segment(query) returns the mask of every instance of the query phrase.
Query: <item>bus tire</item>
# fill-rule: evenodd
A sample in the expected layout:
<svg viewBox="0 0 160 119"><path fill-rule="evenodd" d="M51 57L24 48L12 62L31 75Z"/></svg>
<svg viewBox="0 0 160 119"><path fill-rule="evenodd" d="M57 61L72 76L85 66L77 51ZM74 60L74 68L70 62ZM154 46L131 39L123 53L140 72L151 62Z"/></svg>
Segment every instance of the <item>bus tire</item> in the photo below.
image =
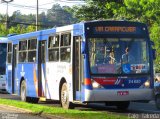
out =
<svg viewBox="0 0 160 119"><path fill-rule="evenodd" d="M65 109L73 109L74 107L72 102L69 102L69 93L68 89L67 84L65 81L62 85L60 93L60 98L61 106Z"/></svg>
<svg viewBox="0 0 160 119"><path fill-rule="evenodd" d="M26 93L26 83L24 79L21 83L21 85L20 96L22 101L27 102L28 98L27 100Z"/></svg>
<svg viewBox="0 0 160 119"><path fill-rule="evenodd" d="M121 103L121 101L116 104L118 105L116 105L118 110L127 110L130 104L130 102L128 101L122 101Z"/></svg>
<svg viewBox="0 0 160 119"><path fill-rule="evenodd" d="M155 100L156 108L160 110L160 94L158 94L157 96L156 94Z"/></svg>
<svg viewBox="0 0 160 119"><path fill-rule="evenodd" d="M39 98L34 98L36 97L32 98L32 103L38 103L39 102Z"/></svg>
<svg viewBox="0 0 160 119"><path fill-rule="evenodd" d="M27 97L26 96L27 100L26 102L33 103L38 103L39 102L39 98L31 97Z"/></svg>
<svg viewBox="0 0 160 119"><path fill-rule="evenodd" d="M20 90L21 94L20 92L21 99L22 101L32 103L38 103L39 102L39 98L31 97L27 97L26 94L26 83L24 79L21 84L21 92Z"/></svg>

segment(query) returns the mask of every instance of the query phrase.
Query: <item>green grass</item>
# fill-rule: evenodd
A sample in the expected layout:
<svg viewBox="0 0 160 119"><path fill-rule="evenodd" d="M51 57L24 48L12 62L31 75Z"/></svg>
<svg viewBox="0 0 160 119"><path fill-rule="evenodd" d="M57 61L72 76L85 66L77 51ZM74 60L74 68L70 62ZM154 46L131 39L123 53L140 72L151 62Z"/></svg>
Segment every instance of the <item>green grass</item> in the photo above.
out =
<svg viewBox="0 0 160 119"><path fill-rule="evenodd" d="M68 110L58 107L43 106L43 105L34 104L18 101L6 99L1 99L0 97L0 104L14 106L20 108L26 109L31 111L31 112L36 114L39 113L47 114L57 116L61 116L66 118L81 119L127 119L127 117L126 116L118 115L113 114L105 112L101 113L103 112L87 111L83 111L70 109Z"/></svg>

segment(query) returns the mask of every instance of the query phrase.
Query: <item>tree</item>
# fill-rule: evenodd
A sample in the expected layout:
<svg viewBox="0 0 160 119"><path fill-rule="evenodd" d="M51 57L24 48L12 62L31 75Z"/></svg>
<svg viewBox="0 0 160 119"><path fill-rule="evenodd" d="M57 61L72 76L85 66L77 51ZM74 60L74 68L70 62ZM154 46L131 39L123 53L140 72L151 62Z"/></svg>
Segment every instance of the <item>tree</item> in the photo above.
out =
<svg viewBox="0 0 160 119"><path fill-rule="evenodd" d="M49 25L51 26L52 24L52 27L56 26L60 26L70 24L76 21L75 18L72 17L72 13L70 13L68 12L69 8L69 7L66 6L62 7L58 4L54 4L56 5L53 5L51 9L47 11L48 26Z"/></svg>
<svg viewBox="0 0 160 119"><path fill-rule="evenodd" d="M116 17L116 13L123 5L123 0L121 2L120 0L115 2L115 0L85 0L86 2L86 4L79 6L74 6L72 9L72 11L75 16L76 17L81 21L95 20L100 19L109 19L114 18L115 15Z"/></svg>
<svg viewBox="0 0 160 119"><path fill-rule="evenodd" d="M6 30L5 24L0 24L0 36L5 36L9 33L8 30Z"/></svg>
<svg viewBox="0 0 160 119"><path fill-rule="evenodd" d="M6 29L4 24L0 24L0 36L7 36L8 34L12 34L16 33L17 34L21 34L35 31L36 27L35 29L35 26L30 26L26 27L23 25L12 26L12 27L6 30Z"/></svg>
<svg viewBox="0 0 160 119"><path fill-rule="evenodd" d="M152 40L153 40L155 44L154 48L156 49L156 57L157 55L155 62L155 66L156 72L160 72L160 56L159 58L160 54L160 35L159 37L160 31L160 27L158 23L155 23L155 25L154 23L150 29L151 33L150 36Z"/></svg>
<svg viewBox="0 0 160 119"><path fill-rule="evenodd" d="M117 3L117 0L86 0L86 4L84 5L79 6L75 6L72 8L72 12L74 12L74 15L80 20L86 20L105 19L123 19L135 21L139 21L147 23L148 25L152 25L154 23L152 22L158 21L160 14L160 9L159 4L160 6L160 1L158 0L119 0Z"/></svg>

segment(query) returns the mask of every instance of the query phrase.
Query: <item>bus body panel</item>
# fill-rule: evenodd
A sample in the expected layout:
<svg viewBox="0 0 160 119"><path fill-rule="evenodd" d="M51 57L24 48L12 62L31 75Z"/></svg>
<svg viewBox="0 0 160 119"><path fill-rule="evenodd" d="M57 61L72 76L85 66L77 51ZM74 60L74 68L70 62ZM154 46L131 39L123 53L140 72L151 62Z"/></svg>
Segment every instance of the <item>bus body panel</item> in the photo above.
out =
<svg viewBox="0 0 160 119"><path fill-rule="evenodd" d="M141 88L145 88L144 85L145 82L151 78L149 77L107 77L109 78L103 77L92 77L92 79L96 81L98 83L105 89L132 89Z"/></svg>
<svg viewBox="0 0 160 119"><path fill-rule="evenodd" d="M81 36L82 35L83 37L84 33L84 24L82 23L77 24L73 25L73 36Z"/></svg>
<svg viewBox="0 0 160 119"><path fill-rule="evenodd" d="M16 84L15 88L15 92L19 91L18 92L19 96L20 94L20 84L22 80L25 80L26 82L27 94L25 94L29 97L37 97L37 89L36 91L37 87L37 73L36 68L37 70L36 66L38 65L32 63L28 64L24 64L26 63L22 64L18 64L16 72L17 71L16 75L17 74L18 75L14 78L16 79L15 85Z"/></svg>
<svg viewBox="0 0 160 119"><path fill-rule="evenodd" d="M6 80L7 78L6 85L6 89L8 93L12 93L12 65L8 64L7 63L6 72Z"/></svg>
<svg viewBox="0 0 160 119"><path fill-rule="evenodd" d="M68 85L70 92L70 98L71 102L73 100L72 87L72 74L71 76L72 70L71 72L72 68L71 70L72 65L69 63L63 63L61 62L57 63L51 62L47 62L46 64L47 76L46 74L47 82L47 99L52 99L59 100L59 88L61 79L64 78L66 81Z"/></svg>

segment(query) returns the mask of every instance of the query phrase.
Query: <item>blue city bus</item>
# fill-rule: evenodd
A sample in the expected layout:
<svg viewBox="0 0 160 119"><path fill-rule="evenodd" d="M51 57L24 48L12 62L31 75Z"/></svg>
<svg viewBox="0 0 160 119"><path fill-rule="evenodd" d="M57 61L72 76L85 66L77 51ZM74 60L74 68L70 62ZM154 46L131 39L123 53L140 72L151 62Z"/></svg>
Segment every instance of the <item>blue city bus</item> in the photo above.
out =
<svg viewBox="0 0 160 119"><path fill-rule="evenodd" d="M6 91L6 63L7 49L7 42L8 42L6 37L0 37L0 91Z"/></svg>
<svg viewBox="0 0 160 119"><path fill-rule="evenodd" d="M152 47L152 43L150 40L146 24L137 22L123 21L88 21L66 26L65 26L18 35L7 37L11 43L8 43L7 59L7 66L6 70L7 78L7 91L12 94L16 94L20 96L22 101L36 103L40 100L59 100L63 108L73 108L75 103L104 103L107 105L112 105L117 106L118 109L127 109L131 101L150 101L153 97L153 87L154 83L153 74L153 67L154 53Z"/></svg>

